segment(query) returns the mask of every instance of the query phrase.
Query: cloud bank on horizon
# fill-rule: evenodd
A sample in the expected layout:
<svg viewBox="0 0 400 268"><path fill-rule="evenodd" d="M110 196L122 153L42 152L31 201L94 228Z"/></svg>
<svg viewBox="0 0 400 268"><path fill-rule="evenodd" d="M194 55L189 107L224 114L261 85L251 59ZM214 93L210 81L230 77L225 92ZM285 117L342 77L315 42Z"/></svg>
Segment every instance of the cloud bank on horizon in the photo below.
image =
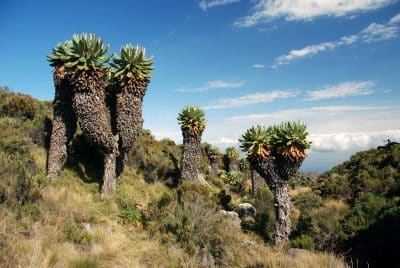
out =
<svg viewBox="0 0 400 268"><path fill-rule="evenodd" d="M400 115L400 106L373 106L351 105L334 105L332 106L313 106L309 108L280 110L275 112L262 114L250 114L231 117L222 123L210 125L206 137L210 142L221 147L226 147L231 145L238 146L238 140L245 130L250 126L259 124L264 126L268 121L268 125L276 124L282 121L299 120L305 122L309 129L310 139L313 143L311 149L312 151L321 152L336 152L350 150L361 150L380 145L389 140L400 140L400 129L398 124ZM387 129L387 125L392 125L392 129ZM212 133L218 133L221 135L216 135Z"/></svg>

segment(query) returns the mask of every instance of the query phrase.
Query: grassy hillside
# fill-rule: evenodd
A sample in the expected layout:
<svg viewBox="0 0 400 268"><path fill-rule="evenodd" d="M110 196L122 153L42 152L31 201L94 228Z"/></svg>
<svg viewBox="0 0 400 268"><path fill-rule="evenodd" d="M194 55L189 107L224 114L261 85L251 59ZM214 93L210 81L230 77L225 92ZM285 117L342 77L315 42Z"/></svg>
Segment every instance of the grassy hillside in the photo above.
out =
<svg viewBox="0 0 400 268"><path fill-rule="evenodd" d="M149 131L143 132L128 160L128 168L118 180L117 192L114 196L104 197L98 192L100 187L98 166L91 147L81 135L77 134L70 147L71 156L59 180L50 183L45 177L46 150L51 114L51 103L40 102L28 96L12 93L2 90L0 96L0 266L5 267L192 267L215 265L229 267L346 267L341 258L318 250L328 248L316 246L318 239L303 226L305 217L325 219L328 227L331 221L325 216L342 218L349 213L350 206L345 202L322 198L315 189L307 185L293 187L292 195L296 208L293 217L296 226L292 241L292 246L309 250L288 250L275 248L269 245L273 223L273 209L271 195L267 187L260 188L254 197L250 196L249 183L245 172L236 174L221 172L220 176L214 178L206 176L207 185L184 183L177 185L181 148L169 140L156 141ZM257 216L243 218L240 227L219 212L222 208L235 210L238 203L243 201L252 202L257 209ZM208 165L205 156L202 160L202 169L205 174ZM321 242L330 235L320 231Z"/></svg>

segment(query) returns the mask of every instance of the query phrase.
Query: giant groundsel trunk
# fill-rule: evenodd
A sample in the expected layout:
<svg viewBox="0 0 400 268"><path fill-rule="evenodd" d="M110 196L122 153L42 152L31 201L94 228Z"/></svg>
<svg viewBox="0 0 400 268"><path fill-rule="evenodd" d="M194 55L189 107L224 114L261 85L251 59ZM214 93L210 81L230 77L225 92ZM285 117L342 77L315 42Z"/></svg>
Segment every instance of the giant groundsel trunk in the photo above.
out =
<svg viewBox="0 0 400 268"><path fill-rule="evenodd" d="M200 165L201 145L201 137L202 131L195 131L189 128L182 129L183 137L183 153L181 167L181 176L183 180L194 181L198 179Z"/></svg>
<svg viewBox="0 0 400 268"><path fill-rule="evenodd" d="M102 192L108 194L115 191L115 182L116 176L115 172L116 166L117 142L118 138L113 136L111 125L111 120L109 111L106 106L105 83L105 70L99 69L95 71L93 70L77 72L70 80L74 90L73 101L73 107L78 121L84 135L104 153L104 166L103 185Z"/></svg>
<svg viewBox="0 0 400 268"><path fill-rule="evenodd" d="M221 158L217 157L213 156L214 157L210 157L210 161L212 176L215 177L218 175L219 165L219 159Z"/></svg>
<svg viewBox="0 0 400 268"><path fill-rule="evenodd" d="M289 180L298 170L301 164L302 160L295 161L283 156L278 155L276 156L270 156L266 158L255 157L249 158L251 165L265 180L274 196L275 216L276 216L275 229L275 244L284 244L288 241L291 230L292 223L290 218L292 206L291 200L289 194Z"/></svg>
<svg viewBox="0 0 400 268"><path fill-rule="evenodd" d="M55 96L53 106L53 111L52 130L50 140L50 146L47 161L47 177L51 180L55 180L66 163L68 150L68 145L72 138L76 130L76 119L75 114L72 108L72 90L69 83L68 75L63 66L59 67L56 67L53 74L55 87Z"/></svg>
<svg viewBox="0 0 400 268"><path fill-rule="evenodd" d="M261 188L263 186L264 182L264 180L259 173L255 169L251 168L251 176L252 192L252 196L255 196L257 189Z"/></svg>
<svg viewBox="0 0 400 268"><path fill-rule="evenodd" d="M117 159L117 175L122 173L126 156L134 144L139 135L142 130L143 123L142 112L142 108L143 98L149 82L148 78L139 78L133 77L117 89L119 90L116 96L116 126L117 132L120 138L119 143L119 155ZM120 80L118 84L122 84Z"/></svg>
<svg viewBox="0 0 400 268"><path fill-rule="evenodd" d="M231 172L238 172L239 170L239 164L237 159L233 158L228 158L228 171Z"/></svg>

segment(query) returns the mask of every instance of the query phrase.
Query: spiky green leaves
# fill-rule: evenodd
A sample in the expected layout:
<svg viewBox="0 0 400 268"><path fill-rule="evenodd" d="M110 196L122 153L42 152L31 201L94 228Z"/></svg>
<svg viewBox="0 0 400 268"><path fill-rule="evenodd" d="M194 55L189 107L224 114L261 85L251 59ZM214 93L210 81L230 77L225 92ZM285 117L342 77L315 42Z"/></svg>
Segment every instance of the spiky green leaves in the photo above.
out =
<svg viewBox="0 0 400 268"><path fill-rule="evenodd" d="M121 56L114 55L113 62L109 64L113 67L113 75L121 80L128 79L134 76L138 78L151 78L151 75L153 68L154 70L152 58L146 58L145 52L146 54L145 48L141 47L137 44L135 47L130 44L128 44L121 47Z"/></svg>
<svg viewBox="0 0 400 268"><path fill-rule="evenodd" d="M239 152L234 148L236 147L231 146L226 149L226 154L229 159L239 160L240 156Z"/></svg>
<svg viewBox="0 0 400 268"><path fill-rule="evenodd" d="M69 51L69 50L71 46L71 41L66 41L63 43L58 43L56 47L52 49L52 53L51 54L46 56L48 61L50 62L50 66L56 67L64 65L64 64L70 60Z"/></svg>
<svg viewBox="0 0 400 268"><path fill-rule="evenodd" d="M217 149L219 148L216 148L212 147L208 152L207 150L207 154L209 158L217 158L221 157L221 152Z"/></svg>
<svg viewBox="0 0 400 268"><path fill-rule="evenodd" d="M258 125L250 128L242 135L242 139L239 140L241 143L240 147L245 151L246 151L249 157L260 157L265 158L270 154L271 148L271 128L267 128L263 126Z"/></svg>
<svg viewBox="0 0 400 268"><path fill-rule="evenodd" d="M306 124L299 122L286 122L267 128L263 126L256 126L252 127L245 132L240 140L242 149L247 152L248 156L251 157L256 156L264 158L268 156L272 151L296 159L306 157L304 150L309 149L311 144L311 142L307 140L308 133L306 130Z"/></svg>
<svg viewBox="0 0 400 268"><path fill-rule="evenodd" d="M198 133L203 131L205 129L206 123L204 112L200 107L194 106L185 106L180 112L177 118L178 122L183 130L188 129Z"/></svg>
<svg viewBox="0 0 400 268"><path fill-rule="evenodd" d="M299 122L285 122L273 127L272 135L272 141L275 147L286 147L293 146L300 150L310 149L311 142L307 140L308 133L306 130L306 124Z"/></svg>
<svg viewBox="0 0 400 268"><path fill-rule="evenodd" d="M108 62L112 55L106 56L109 47L104 45L102 39L97 37L93 34L82 33L81 35L74 34L72 40L65 41L64 44L59 43L56 48L52 50L52 54L47 56L51 66L63 66L68 69L73 70L87 70L91 69L95 70L99 68L107 68L104 64Z"/></svg>

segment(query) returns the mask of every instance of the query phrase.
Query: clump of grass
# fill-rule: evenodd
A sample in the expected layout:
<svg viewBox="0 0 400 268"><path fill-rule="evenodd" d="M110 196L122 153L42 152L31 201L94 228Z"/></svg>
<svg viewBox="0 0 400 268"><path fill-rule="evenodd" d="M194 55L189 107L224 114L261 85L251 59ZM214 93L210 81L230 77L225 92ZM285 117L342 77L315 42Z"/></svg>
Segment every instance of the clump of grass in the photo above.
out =
<svg viewBox="0 0 400 268"><path fill-rule="evenodd" d="M97 260L92 258L84 257L85 258L81 258L71 261L69 267L72 268L96 268L100 267L100 266Z"/></svg>

